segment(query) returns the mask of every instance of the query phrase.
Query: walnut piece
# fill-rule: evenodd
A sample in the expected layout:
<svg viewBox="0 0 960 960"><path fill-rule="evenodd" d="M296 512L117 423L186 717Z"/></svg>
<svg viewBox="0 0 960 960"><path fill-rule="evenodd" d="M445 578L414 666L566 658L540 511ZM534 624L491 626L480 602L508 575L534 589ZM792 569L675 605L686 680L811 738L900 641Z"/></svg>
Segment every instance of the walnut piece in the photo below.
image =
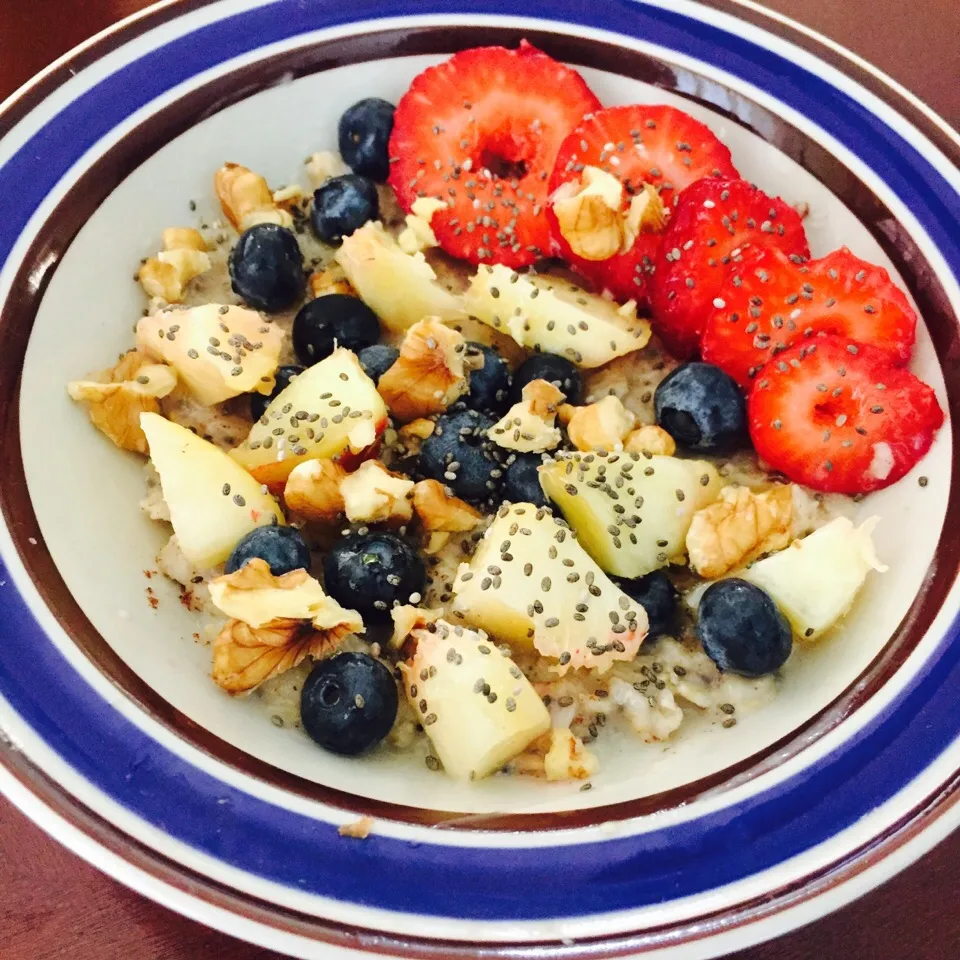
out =
<svg viewBox="0 0 960 960"><path fill-rule="evenodd" d="M399 650L416 629L423 629L443 616L443 611L439 609L427 609L407 604L391 608L391 617L393 621L394 627L389 643L392 648Z"/></svg>
<svg viewBox="0 0 960 960"><path fill-rule="evenodd" d="M212 677L223 690L235 695L248 693L267 680L297 666L308 656L319 658L327 656L337 648L345 635L313 629L309 622L292 619L281 619L257 628L237 619L231 619L222 629L214 641Z"/></svg>
<svg viewBox="0 0 960 960"><path fill-rule="evenodd" d="M473 529L483 516L474 508L462 500L449 494L441 483L433 479L417 482L413 488L413 507L423 527L429 532L465 532Z"/></svg>
<svg viewBox="0 0 960 960"><path fill-rule="evenodd" d="M669 433L658 426L648 424L635 429L626 436L624 443L624 451L634 453L641 453L646 452L656 455L673 456L676 450L675 441Z"/></svg>
<svg viewBox="0 0 960 960"><path fill-rule="evenodd" d="M646 183L641 191L632 197L623 222L623 243L620 252L628 252L640 234L646 232L660 233L666 225L667 215L660 194L654 185Z"/></svg>
<svg viewBox="0 0 960 960"><path fill-rule="evenodd" d="M177 375L171 367L154 363L140 350L131 350L120 357L116 365L95 375L89 380L69 382L67 386L69 396L84 407L92 423L121 449L146 455L148 448L146 438L140 426L140 415L145 412L160 413L159 399L171 393L177 385Z"/></svg>
<svg viewBox="0 0 960 960"><path fill-rule="evenodd" d="M553 728L550 733L551 738L549 748L544 758L544 770L548 781L556 781L572 779L586 780L595 773L599 766L598 760L568 728Z"/></svg>
<svg viewBox="0 0 960 960"><path fill-rule="evenodd" d="M347 517L351 522L373 523L380 522L407 523L412 517L413 508L410 499L415 482L388 470L380 460L367 460L359 468L341 481L340 490Z"/></svg>
<svg viewBox="0 0 960 960"><path fill-rule="evenodd" d="M586 166L579 182L571 181L561 186L551 198L552 206L561 233L575 255L591 261L606 260L619 252L623 241L623 219L620 212L623 200L623 186L617 178L595 167Z"/></svg>
<svg viewBox="0 0 960 960"><path fill-rule="evenodd" d="M406 228L398 235L398 244L405 253L412 255L439 245L435 234L430 224L433 214L440 210L448 208L446 203L433 197L422 197L413 202L412 213L405 218Z"/></svg>
<svg viewBox="0 0 960 960"><path fill-rule="evenodd" d="M542 379L536 379L523 386L521 401L513 405L501 419L488 430L487 436L501 447L522 452L543 452L557 447L562 439L561 431L555 425L557 412L564 395L556 386Z"/></svg>
<svg viewBox="0 0 960 960"><path fill-rule="evenodd" d="M345 512L344 499L339 486L348 474L338 462L328 459L317 459L303 462L293 469L287 479L284 491L284 500L288 509L309 520L324 523L335 523Z"/></svg>
<svg viewBox="0 0 960 960"><path fill-rule="evenodd" d="M183 299L187 286L191 280L210 270L212 266L207 250L206 242L199 232L191 228L170 227L164 230L162 236L163 249L156 257L148 258L140 267L137 277L146 294L152 298L170 303L179 303Z"/></svg>
<svg viewBox="0 0 960 960"><path fill-rule="evenodd" d="M313 298L334 294L343 294L357 297L357 292L350 283L341 267L334 261L329 265L318 271L313 272L308 279L308 288Z"/></svg>
<svg viewBox="0 0 960 960"><path fill-rule="evenodd" d="M598 450L611 451L617 449L632 430L635 423L635 416L624 407L619 398L610 395L595 403L575 409L567 424L568 437L578 450L586 452Z"/></svg>
<svg viewBox="0 0 960 960"><path fill-rule="evenodd" d="M423 418L418 418L403 426L397 431L397 437L399 442L404 448L408 455L419 455L422 442L433 434L435 427L435 421Z"/></svg>
<svg viewBox="0 0 960 960"><path fill-rule="evenodd" d="M341 639L348 634L363 632L363 623L358 613L343 608L332 598L325 594L320 584L303 569L292 571L279 577L273 576L267 563L259 558L253 558L233 573L220 576L210 582L209 587L212 601L224 614L256 628L268 625L277 620L309 620L316 629Z"/></svg>
<svg viewBox="0 0 960 960"><path fill-rule="evenodd" d="M259 223L272 223L287 227L292 226L292 216L277 205L265 179L242 165L227 162L217 171L214 178L214 186L224 214L238 232L242 232Z"/></svg>
<svg viewBox="0 0 960 960"><path fill-rule="evenodd" d="M342 159L339 154L331 151L321 151L310 156L306 163L306 172L313 188L317 189L328 180L334 177L350 173L350 169Z"/></svg>
<svg viewBox="0 0 960 960"><path fill-rule="evenodd" d="M405 422L441 413L466 391L467 383L464 362L464 340L462 335L435 318L427 318L411 325L401 345L399 358L379 379L378 390L397 420Z"/></svg>
<svg viewBox="0 0 960 960"><path fill-rule="evenodd" d="M758 494L746 487L732 485L722 489L717 501L695 513L686 537L686 545L692 567L702 578L713 579L763 554L781 550L790 544L793 508L793 493L791 485L776 486Z"/></svg>
<svg viewBox="0 0 960 960"><path fill-rule="evenodd" d="M364 816L355 821L343 824L338 827L338 834L341 836L356 839L366 839L370 834L374 825L373 819L368 816Z"/></svg>

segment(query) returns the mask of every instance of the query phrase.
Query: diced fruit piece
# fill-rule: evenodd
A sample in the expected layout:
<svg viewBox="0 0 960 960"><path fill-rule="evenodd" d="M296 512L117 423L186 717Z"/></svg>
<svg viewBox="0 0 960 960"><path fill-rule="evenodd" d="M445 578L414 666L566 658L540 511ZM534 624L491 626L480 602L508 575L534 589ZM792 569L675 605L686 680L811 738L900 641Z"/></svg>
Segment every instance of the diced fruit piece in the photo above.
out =
<svg viewBox="0 0 960 960"><path fill-rule="evenodd" d="M680 444L692 450L711 452L730 452L745 444L747 439L745 400L736 382L719 368L708 363L694 362L677 367L657 386L654 397L654 409L657 423Z"/></svg>
<svg viewBox="0 0 960 960"><path fill-rule="evenodd" d="M338 346L357 352L376 343L380 337L380 326L376 314L357 297L343 294L329 294L310 301L299 310L295 317L292 330L293 345L298 358L304 365L310 366L329 356Z"/></svg>
<svg viewBox="0 0 960 960"><path fill-rule="evenodd" d="M233 290L257 311L276 312L289 308L303 296L306 284L302 255L294 233L285 227L272 223L260 223L247 230L240 236L229 257L229 271Z"/></svg>
<svg viewBox="0 0 960 960"><path fill-rule="evenodd" d="M227 561L224 569L227 574L233 573L255 557L266 562L273 576L280 576L297 569L304 569L309 571L311 563L310 551L298 530L288 526L271 525L257 528L249 532L236 544Z"/></svg>
<svg viewBox="0 0 960 960"><path fill-rule="evenodd" d="M438 620L433 630L415 629L416 650L411 660L401 665L407 699L429 737L447 773L459 780L477 780L494 773L550 728L549 713L530 683L510 657L501 652L484 633Z"/></svg>
<svg viewBox="0 0 960 960"><path fill-rule="evenodd" d="M578 535L581 546L608 573L627 578L641 577L671 562L682 561L686 535L694 513L717 498L721 484L715 466L704 461L632 454L598 454L562 454L540 468L541 484L548 497L555 502Z"/></svg>
<svg viewBox="0 0 960 960"><path fill-rule="evenodd" d="M774 246L794 261L810 256L801 218L795 209L779 198L769 196L745 180L708 177L687 186L680 195L658 253L652 287L653 326L655 331L675 357L686 359L698 352L705 322L713 310L724 306L725 278L731 259L747 248Z"/></svg>
<svg viewBox="0 0 960 960"><path fill-rule="evenodd" d="M541 379L559 388L569 404L575 404L579 402L582 391L582 378L576 367L568 359L548 353L533 355L523 362L514 374L509 396L510 405L522 400L522 389L531 381Z"/></svg>
<svg viewBox="0 0 960 960"><path fill-rule="evenodd" d="M642 608L614 585L578 543L574 533L546 509L523 503L500 508L497 517L487 530L470 563L461 563L454 585L453 615L488 632L494 637L523 647L531 644L541 655L556 660L559 673L585 666L604 673L615 661L633 659L647 631L647 617Z"/></svg>
<svg viewBox="0 0 960 960"><path fill-rule="evenodd" d="M211 406L245 392L269 393L273 387L284 334L278 326L266 321L256 311L234 306L222 306L212 303L183 310L166 309L141 318L137 325L137 342L141 349L166 361L176 370L180 381L201 404Z"/></svg>
<svg viewBox="0 0 960 960"><path fill-rule="evenodd" d="M338 125L338 145L341 156L354 172L378 182L384 182L388 178L390 166L388 145L394 122L394 105L380 98L366 98L350 106L340 118Z"/></svg>
<svg viewBox="0 0 960 960"><path fill-rule="evenodd" d="M442 413L467 390L467 373L464 362L464 343L462 335L436 318L426 318L409 327L401 345L398 359L380 379L378 389L394 418L404 423Z"/></svg>
<svg viewBox="0 0 960 960"><path fill-rule="evenodd" d="M350 235L370 221L376 221L379 216L379 202L375 184L367 178L352 173L329 179L315 191L310 216L311 225L316 236L324 242L335 243Z"/></svg>
<svg viewBox="0 0 960 960"><path fill-rule="evenodd" d="M557 409L563 397L562 392L556 387L543 380L533 380L523 388L521 401L513 405L501 419L488 431L487 436L498 445L508 450L527 453L551 450L561 444L562 434L555 424Z"/></svg>
<svg viewBox="0 0 960 960"><path fill-rule="evenodd" d="M251 419L255 421L260 419L264 414L270 402L284 390L293 379L305 371L306 367L298 365L285 365L277 368L274 375L274 386L267 396L258 392L250 394L250 407Z"/></svg>
<svg viewBox="0 0 960 960"><path fill-rule="evenodd" d="M393 162L389 179L404 210L409 212L418 196L430 196L444 201L449 207L433 216L431 224L444 251L474 263L493 261L515 267L530 264L550 252L550 232L542 211L547 199L547 181L563 137L589 112L601 106L578 74L522 41L518 50L490 47L465 50L420 74L398 104L389 148Z"/></svg>
<svg viewBox="0 0 960 960"><path fill-rule="evenodd" d="M634 305L618 306L609 300L587 293L580 288L557 277L515 273L505 266L498 264L493 266L481 266L465 294L465 305L470 314L494 328L508 334L522 346L535 351L563 356L581 367L597 367L615 358L642 349L650 338L649 322L637 318Z"/></svg>
<svg viewBox="0 0 960 960"><path fill-rule="evenodd" d="M538 507L547 505L548 501L541 487L539 479L539 468L543 461L542 454L518 453L512 460L508 460L503 479L503 498L514 503L528 502Z"/></svg>
<svg viewBox="0 0 960 960"><path fill-rule="evenodd" d="M469 410L440 416L432 432L422 443L419 464L422 473L449 486L457 496L473 502L489 500L496 494L502 472L503 452L486 436L495 421L474 411Z"/></svg>
<svg viewBox="0 0 960 960"><path fill-rule="evenodd" d="M793 543L790 547L757 562L741 573L742 578L766 591L784 613L799 639L815 640L847 614L871 569L881 572L888 570L877 557L871 536L879 518L871 517L856 528L848 518L838 517L808 536Z"/></svg>
<svg viewBox="0 0 960 960"><path fill-rule="evenodd" d="M720 296L724 306L712 309L705 323L702 345L703 358L719 366L746 387L784 348L818 334L836 334L884 350L889 362L900 366L909 360L914 342L917 318L904 293L893 282L885 269L858 259L845 246L817 260L797 265L781 249L765 247L747 251L740 262L731 263Z"/></svg>
<svg viewBox="0 0 960 960"><path fill-rule="evenodd" d="M359 351L358 358L364 372L376 383L396 361L399 356L399 350L387 344L375 344Z"/></svg>
<svg viewBox="0 0 960 960"><path fill-rule="evenodd" d="M927 452L944 418L933 389L905 370L889 365L889 354L835 335L800 342L777 356L764 370L749 396L748 411L751 438L760 458L792 480L818 490L855 495L886 487L904 476Z"/></svg>
<svg viewBox="0 0 960 960"><path fill-rule="evenodd" d="M143 413L140 422L148 441L151 461L159 474L164 499L169 507L171 522L183 554L199 569L209 568L227 560L237 543L253 529L269 524L284 523L283 514L273 497L262 491L260 483L217 447L188 430L153 413Z"/></svg>
<svg viewBox="0 0 960 960"><path fill-rule="evenodd" d="M337 754L348 756L358 755L374 746L385 738L396 718L399 700L396 682L390 671L383 663L364 653L346 652L318 662L304 684L301 696L301 711L302 725L310 737L323 748Z"/></svg>
<svg viewBox="0 0 960 960"><path fill-rule="evenodd" d="M673 634L677 627L678 615L678 592L667 576L660 571L655 571L644 576L633 579L614 578L614 582L629 596L643 607L647 615L649 626L648 639L652 640L660 636Z"/></svg>
<svg viewBox="0 0 960 960"><path fill-rule="evenodd" d="M422 597L425 587L425 567L423 561L405 541L390 533L351 534L338 541L324 559L324 582L328 593L344 606L358 611L367 622L382 623L390 621L390 611L394 604L408 604L412 595Z"/></svg>
<svg viewBox="0 0 960 960"><path fill-rule="evenodd" d="M624 185L624 203L642 193L647 182L657 188L661 202L668 210L673 207L678 192L703 177L737 175L728 150L707 127L684 112L666 105L630 105L605 108L587 117L563 140L550 181L551 197L565 183L578 179L585 167L595 167L615 177ZM575 255L559 229L554 229L562 256L599 289L609 289L616 298L646 300L661 236L658 232L641 232L628 250L596 262Z"/></svg>
<svg viewBox="0 0 960 960"><path fill-rule="evenodd" d="M463 399L467 406L482 413L501 413L509 406L509 395L511 384L511 374L506 362L493 347L473 342L467 342L467 358L472 359L474 354L478 354L482 365L470 371L469 378L469 391Z"/></svg>
<svg viewBox="0 0 960 960"><path fill-rule="evenodd" d="M271 402L242 445L231 452L231 456L247 469L262 483L282 483L296 465L308 459L342 457L351 454L359 455L374 445L385 428L387 420L386 407L375 386L362 370L354 353L339 348L327 358L299 375Z"/></svg>
<svg viewBox="0 0 960 960"><path fill-rule="evenodd" d="M365 225L345 239L335 257L361 298L378 315L385 326L392 331L401 332L426 317L434 317L447 322L462 321L467 317L461 298L451 293L437 281L436 274L421 254L407 255L378 221Z"/></svg>
<svg viewBox="0 0 960 960"><path fill-rule="evenodd" d="M775 672L786 662L792 650L792 636L789 623L768 594L757 586L742 579L730 578L713 583L703 594L698 610L697 634L706 653L720 669L749 677L756 677Z"/></svg>

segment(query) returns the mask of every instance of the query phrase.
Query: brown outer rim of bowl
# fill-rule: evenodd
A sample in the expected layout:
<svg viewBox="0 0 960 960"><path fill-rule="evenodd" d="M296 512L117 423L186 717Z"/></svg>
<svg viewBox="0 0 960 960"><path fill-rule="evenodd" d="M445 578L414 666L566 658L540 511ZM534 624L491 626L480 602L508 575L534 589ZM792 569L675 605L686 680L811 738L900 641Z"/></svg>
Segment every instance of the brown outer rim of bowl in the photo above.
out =
<svg viewBox="0 0 960 960"><path fill-rule="evenodd" d="M378 932L375 943L357 937L357 929L290 912L234 892L182 867L127 836L62 789L22 754L6 747L0 751L0 761L33 794L98 843L164 883L198 898L279 929L278 916L288 921L284 927L325 942L382 953L474 957L492 953L501 956L527 956L529 944L501 944L469 948L464 945L408 937L384 939ZM581 942L571 948L554 943L552 954L602 957L644 952L655 947L686 942L749 923L820 894L877 865L953 807L960 795L960 775L954 775L889 829L842 860L752 902L740 904L690 923ZM138 35L183 13L206 6L214 0L182 0L147 11L96 38L73 56L67 56L8 101L0 123L0 134L5 133L47 95L69 80L79 69ZM907 118L955 161L960 152L937 124L875 75L786 21L737 4L736 0L714 0L711 5L755 24L810 51L855 79ZM17 482L0 490L0 501L19 549L29 535L38 534L22 471L22 461L17 461ZM956 348L955 321L941 322L940 311L950 315L949 308L921 270L918 289L911 288L924 313L939 320L931 333L941 361ZM909 652L896 643L909 628L915 634L922 614L938 606L940 597L930 597L928 589L910 610L890 646L898 647L894 665L875 662L860 680L879 671L885 680ZM24 262L35 262L35 255L53 255L42 262L56 266L84 218L70 230L49 230L49 221ZM0 403L6 414L3 432L5 450L19 443L15 405L9 402L17 387L16 378L11 377ZM0 356L7 356L11 346L17 356L25 346L30 325L10 335L10 323L0 325ZM53 271L47 268L40 280L21 287L31 302L26 309L33 314ZM545 35L544 46L562 58L578 41L574 38ZM943 535L937 553L940 571L946 558L954 575L960 546L952 549ZM904 265L892 238L879 234L876 223L871 229L900 267ZM945 527L960 516L960 499L953 483ZM46 600L37 569L20 550L21 557ZM27 505L27 516L10 512L10 496ZM247 87L216 106L216 110L255 91ZM47 551L33 548L33 556L42 553L56 580L60 578ZM116 148L99 162L116 172ZM517 829L511 822L486 820L484 827ZM951 396L951 415L956 423L960 399ZM560 817L557 826L567 828L578 825L575 819ZM501 43L508 39L510 30L492 29ZM197 727L167 706L167 712L172 712L188 729ZM471 45L475 45L484 30L470 31ZM827 723L827 730L848 714L844 712ZM823 714L789 738L825 719ZM359 812L357 798L349 797L351 810ZM881 212L874 197L873 214ZM20 271L17 281L25 280L25 271ZM397 55L421 50L392 51ZM527 36L536 36L537 31L522 31ZM630 817L646 811L632 809ZM728 769L719 776L726 778L732 773ZM941 583L941 595L950 585ZM656 75L643 78L656 83ZM155 144L145 155L152 153L160 144ZM694 787L711 787L703 782Z"/></svg>

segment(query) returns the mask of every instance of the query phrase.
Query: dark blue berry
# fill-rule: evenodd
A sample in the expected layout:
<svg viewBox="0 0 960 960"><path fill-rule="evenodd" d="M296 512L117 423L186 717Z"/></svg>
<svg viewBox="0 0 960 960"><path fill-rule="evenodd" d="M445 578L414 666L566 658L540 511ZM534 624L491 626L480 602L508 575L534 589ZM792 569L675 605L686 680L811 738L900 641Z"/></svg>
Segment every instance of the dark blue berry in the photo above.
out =
<svg viewBox="0 0 960 960"><path fill-rule="evenodd" d="M318 662L304 684L301 694L301 722L308 735L323 748L339 755L354 756L366 751L384 739L396 719L398 708L397 685L390 671L383 663L364 653L346 652Z"/></svg>
<svg viewBox="0 0 960 960"><path fill-rule="evenodd" d="M311 226L320 240L330 243L338 242L358 229L368 221L377 219L379 214L379 203L375 184L367 178L353 174L349 174L332 178L323 184L314 194L314 201L311 211Z"/></svg>
<svg viewBox="0 0 960 960"><path fill-rule="evenodd" d="M229 271L233 290L252 308L269 312L277 312L289 308L303 296L305 285L303 258L295 236L290 230L276 224L263 223L253 226L242 234L229 256Z"/></svg>
<svg viewBox="0 0 960 960"><path fill-rule="evenodd" d="M256 528L241 539L232 552L225 565L225 573L233 573L254 557L266 561L273 575L279 576L301 568L309 571L311 564L310 551L299 532L291 526L269 525Z"/></svg>
<svg viewBox="0 0 960 960"><path fill-rule="evenodd" d="M786 662L792 650L792 633L788 622L767 593L753 584L737 577L715 582L704 592L698 610L697 634L706 653L720 669L750 677L755 677L774 672Z"/></svg>
<svg viewBox="0 0 960 960"><path fill-rule="evenodd" d="M495 422L490 418L471 409L441 416L437 420L433 433L422 444L420 456L420 469L423 474L449 486L457 496L467 500L483 501L491 498L498 490L503 469L501 449L485 436Z"/></svg>
<svg viewBox="0 0 960 960"><path fill-rule="evenodd" d="M503 498L514 503L528 502L538 506L546 506L549 502L539 482L538 469L543 461L540 453L519 453L505 471L503 479Z"/></svg>
<svg viewBox="0 0 960 960"><path fill-rule="evenodd" d="M677 626L677 612L678 592L667 576L660 571L655 571L644 576L633 579L613 578L620 589L642 606L647 614L649 625L648 639L653 639L662 635L673 635Z"/></svg>
<svg viewBox="0 0 960 960"><path fill-rule="evenodd" d="M511 377L509 368L504 360L493 347L471 342L467 344L468 356L479 352L483 359L482 367L469 371L469 393L462 399L468 407L481 412L504 413L510 404L510 395Z"/></svg>
<svg viewBox="0 0 960 960"><path fill-rule="evenodd" d="M307 366L313 365L331 354L337 346L357 351L376 343L380 335L380 328L377 316L364 302L356 297L344 294L329 294L307 302L296 315L292 329L292 341L297 357Z"/></svg>
<svg viewBox="0 0 960 960"><path fill-rule="evenodd" d="M668 375L657 387L654 397L656 423L673 436L677 443L691 450L726 452L741 446L746 441L746 414L744 398L736 382L718 367L701 361L682 365Z"/></svg>
<svg viewBox="0 0 960 960"><path fill-rule="evenodd" d="M399 356L399 351L394 347L384 344L374 344L363 349L359 352L358 357L361 366L368 376L376 383L385 372L395 363Z"/></svg>
<svg viewBox="0 0 960 960"><path fill-rule="evenodd" d="M408 604L412 594L424 594L426 573L424 562L404 540L391 533L350 534L335 544L324 560L325 591L344 607L355 610L368 622L389 622L391 609L395 603Z"/></svg>
<svg viewBox="0 0 960 960"><path fill-rule="evenodd" d="M275 386L269 395L254 393L250 395L250 408L251 416L254 421L259 420L264 414L269 403L285 389L294 378L304 371L305 367L298 365L279 366L275 373Z"/></svg>
<svg viewBox="0 0 960 960"><path fill-rule="evenodd" d="M341 117L338 126L338 144L340 153L346 163L357 173L378 182L385 182L390 172L388 146L394 122L394 105L380 98L369 98L360 101L347 109Z"/></svg>
<svg viewBox="0 0 960 960"><path fill-rule="evenodd" d="M554 384L564 393L568 404L578 404L582 389L582 379L576 367L566 359L552 354L535 354L527 360L514 372L510 400L511 405L522 400L522 387L536 379L542 379Z"/></svg>

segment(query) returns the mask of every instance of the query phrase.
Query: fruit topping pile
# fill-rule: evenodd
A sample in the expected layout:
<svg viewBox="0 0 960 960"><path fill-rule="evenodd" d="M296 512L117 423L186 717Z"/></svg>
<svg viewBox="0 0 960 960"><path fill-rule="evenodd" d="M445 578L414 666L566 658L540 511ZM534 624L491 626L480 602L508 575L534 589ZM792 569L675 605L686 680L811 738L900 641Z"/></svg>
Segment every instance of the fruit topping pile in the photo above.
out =
<svg viewBox="0 0 960 960"><path fill-rule="evenodd" d="M298 690L295 721L323 749L344 756L421 744L428 768L471 781L505 770L556 780L587 779L599 769L588 745L619 722L647 741L668 738L691 712L730 729L738 704L773 692L772 676L788 669L794 644L815 642L850 611L870 572L883 570L871 539L877 517L851 522L861 498L906 476L929 450L944 417L934 391L908 370L919 318L888 272L842 248L812 260L800 212L739 177L730 151L706 125L673 105L602 105L578 73L524 42L515 50L491 47L463 51L421 73L396 105L370 97L345 110L336 132L339 153L316 153L306 164L312 187L272 190L262 176L234 162L218 170L213 186L230 231L172 227L138 274L150 304L136 326L136 346L112 368L68 388L98 428L120 448L149 455L152 486L142 508L174 531L157 564L197 603L221 617L213 649L213 680L231 695Z"/></svg>

